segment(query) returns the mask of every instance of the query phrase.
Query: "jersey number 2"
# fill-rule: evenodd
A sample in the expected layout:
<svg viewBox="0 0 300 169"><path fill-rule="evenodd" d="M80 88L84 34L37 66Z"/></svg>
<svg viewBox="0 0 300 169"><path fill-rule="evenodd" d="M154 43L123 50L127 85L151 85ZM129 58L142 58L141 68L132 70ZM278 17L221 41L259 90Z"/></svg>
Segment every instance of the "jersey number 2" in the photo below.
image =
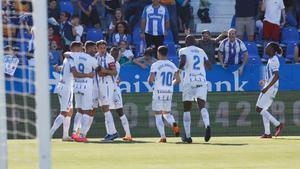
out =
<svg viewBox="0 0 300 169"><path fill-rule="evenodd" d="M194 58L194 63L193 68L196 70L200 70L200 64L199 66L200 60L199 56L195 55Z"/></svg>

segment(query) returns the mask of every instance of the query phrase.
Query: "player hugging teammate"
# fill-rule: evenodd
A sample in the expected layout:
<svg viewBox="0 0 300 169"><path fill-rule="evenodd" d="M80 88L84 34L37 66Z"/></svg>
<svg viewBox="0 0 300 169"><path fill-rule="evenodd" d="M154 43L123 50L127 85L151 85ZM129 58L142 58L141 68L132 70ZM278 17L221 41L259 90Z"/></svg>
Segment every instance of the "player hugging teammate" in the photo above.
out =
<svg viewBox="0 0 300 169"><path fill-rule="evenodd" d="M61 72L60 80L55 90L59 97L60 107L60 114L57 116L51 129L51 136L63 123L63 141L69 141L74 140L78 142L87 142L86 136L92 124L97 107L104 113L105 120L106 134L103 141L112 141L120 136L118 133L115 126L111 110L115 110L119 116L125 133L124 141L132 141L128 120L123 111L123 104L121 92L119 85L120 80L119 75L120 71L119 56L119 52L118 48L113 47L110 54L107 51L107 44L105 40L101 40L96 43L89 41L85 43L83 52L83 46L81 42L73 42L70 47L71 51L64 53L64 59L62 67L55 66L56 70ZM179 127L171 112L173 91L176 84L181 83L180 74L183 74L182 84L183 118L183 123L184 133L181 140L185 143L192 143L191 132L191 115L193 101L197 101L197 107L202 117L205 128L205 134L204 138L205 142L209 142L211 135L211 131L209 115L208 111L205 107L207 96L206 68L210 69L211 67L206 54L203 50L195 46L196 41L194 36L188 35L185 40L187 46L179 50L180 63L178 69L175 64L168 60L168 48L165 46L159 46L157 52L158 60L151 67L148 82L153 85L152 106L152 110L155 115L156 126L160 135L160 143L167 143L163 119L171 126L175 136L179 136ZM263 87L256 104L256 111L262 115L265 132L261 138L272 138L270 131L270 121L276 128L275 136L279 135L284 125L274 118L267 110L270 106L278 90L279 82L279 66L278 55L282 54L282 50L278 44L271 42L266 46L266 54L270 56L266 69L266 78L260 82ZM77 112L74 119L73 132L71 138L69 135L70 120L73 113L72 107L73 99L73 92L75 96L75 105Z"/></svg>

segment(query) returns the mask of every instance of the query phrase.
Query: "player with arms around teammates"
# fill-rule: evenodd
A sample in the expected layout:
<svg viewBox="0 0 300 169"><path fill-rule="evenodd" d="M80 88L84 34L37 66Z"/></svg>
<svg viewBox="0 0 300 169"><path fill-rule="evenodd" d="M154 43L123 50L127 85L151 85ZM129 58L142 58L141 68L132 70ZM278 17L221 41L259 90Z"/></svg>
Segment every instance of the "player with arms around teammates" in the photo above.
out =
<svg viewBox="0 0 300 169"><path fill-rule="evenodd" d="M73 113L73 89L74 77L79 77L92 78L95 74L93 73L83 74L74 70L70 69L74 66L74 62L73 58L69 57L65 57L63 63L62 67L57 67L55 68L61 72L60 76L60 80L55 90L59 97L60 107L60 112L61 112L56 118L52 127L50 131L51 135L52 136L56 130L60 127L61 124L63 124L63 141L70 141L69 134L69 130L71 117ZM82 50L82 44L79 42L74 42L70 45L71 51L72 52L81 52Z"/></svg>
<svg viewBox="0 0 300 169"><path fill-rule="evenodd" d="M87 140L86 136L89 129L91 125L93 120L93 116L92 112L93 108L93 77L76 77L74 82L75 104L78 112L81 112L82 116L82 119L80 120L81 126L80 134L79 138L78 136L73 137L74 140L78 142L87 142ZM97 61L95 58L88 54L83 52L79 52L75 53L69 53L70 57L72 57L74 62L74 67L73 65L72 70L76 70L76 71L81 73L84 74L94 73L98 66ZM96 46L94 42L88 41L85 44L85 51L95 50ZM74 120L74 125L76 122L76 120Z"/></svg>
<svg viewBox="0 0 300 169"><path fill-rule="evenodd" d="M156 125L161 137L159 143L166 143L166 138L164 126L163 118L173 127L173 131L175 136L179 136L179 128L173 116L170 112L171 111L172 99L174 85L180 82L180 77L178 68L172 62L167 59L168 49L166 46L161 46L158 48L157 55L159 60L151 65L150 75L148 79L149 83L154 85L152 100L152 109L155 114Z"/></svg>
<svg viewBox="0 0 300 169"><path fill-rule="evenodd" d="M279 122L277 119L272 116L270 112L267 111L268 109L271 105L277 93L279 85L279 70L280 64L278 58L283 52L279 44L272 42L270 42L266 47L266 53L269 57L269 59L266 66L265 73L265 80L261 80L259 84L263 86L263 88L258 98L256 105L256 112L260 113L262 115L264 127L265 131L261 138L272 138L272 136L270 132L270 122L276 127L275 136L276 136L280 135L281 131L284 126L284 124Z"/></svg>
<svg viewBox="0 0 300 169"><path fill-rule="evenodd" d="M206 130L204 139L207 143L210 139L211 135L210 121L209 118L209 114L205 106L206 101L207 97L207 91L206 72L205 67L210 69L211 67L206 54L203 50L195 46L195 36L189 35L185 38L186 46L188 46L179 50L180 61L179 65L179 69L184 70L183 87L182 96L184 109L183 118L183 123L185 131L185 135L182 137L182 141L186 143L192 143L190 128L191 124L191 117L190 113L192 109L192 101L197 101L198 109L201 113L202 117Z"/></svg>

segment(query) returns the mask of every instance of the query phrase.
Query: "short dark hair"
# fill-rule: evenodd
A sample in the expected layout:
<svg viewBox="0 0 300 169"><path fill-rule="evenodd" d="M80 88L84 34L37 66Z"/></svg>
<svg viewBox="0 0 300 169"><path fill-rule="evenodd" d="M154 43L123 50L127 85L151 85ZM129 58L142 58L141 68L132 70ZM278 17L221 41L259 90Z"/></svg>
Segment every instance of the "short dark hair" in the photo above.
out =
<svg viewBox="0 0 300 169"><path fill-rule="evenodd" d="M167 56L168 52L168 47L163 45L161 46L159 46L157 51L158 51L159 54L163 56Z"/></svg>
<svg viewBox="0 0 300 169"><path fill-rule="evenodd" d="M279 46L281 45L275 42L270 42L269 45L273 48L274 52L280 55L284 54L283 53L283 51L281 47Z"/></svg>
<svg viewBox="0 0 300 169"><path fill-rule="evenodd" d="M79 15L74 15L70 18L72 19L76 18L80 18Z"/></svg>
<svg viewBox="0 0 300 169"><path fill-rule="evenodd" d="M78 41L74 41L70 44L70 48L77 47L82 47L83 46L82 42Z"/></svg>
<svg viewBox="0 0 300 169"><path fill-rule="evenodd" d="M110 52L117 51L118 51L120 50L116 47L112 47L110 50Z"/></svg>
<svg viewBox="0 0 300 169"><path fill-rule="evenodd" d="M204 30L201 32L202 36L205 32L206 33L210 35L211 34L209 30Z"/></svg>
<svg viewBox="0 0 300 169"><path fill-rule="evenodd" d="M107 42L104 40L100 40L96 42L97 47L101 45L103 45L107 46Z"/></svg>
<svg viewBox="0 0 300 169"><path fill-rule="evenodd" d="M150 47L149 47L145 49L144 54L144 55L148 55L152 56L153 52L153 49Z"/></svg>
<svg viewBox="0 0 300 169"><path fill-rule="evenodd" d="M85 49L87 49L88 48L96 45L96 43L92 41L86 41L85 44Z"/></svg>

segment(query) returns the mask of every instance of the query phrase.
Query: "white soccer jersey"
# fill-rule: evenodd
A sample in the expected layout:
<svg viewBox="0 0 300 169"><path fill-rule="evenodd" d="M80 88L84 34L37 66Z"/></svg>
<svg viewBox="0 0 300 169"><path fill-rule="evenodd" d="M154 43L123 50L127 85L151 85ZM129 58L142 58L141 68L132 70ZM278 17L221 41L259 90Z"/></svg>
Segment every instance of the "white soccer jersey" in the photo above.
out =
<svg viewBox="0 0 300 169"><path fill-rule="evenodd" d="M168 60L159 60L153 64L152 63L150 72L155 74L154 91L161 91L169 93L172 93L173 91L173 86L172 82L174 78L175 74L178 70L178 69L175 65L175 64Z"/></svg>
<svg viewBox="0 0 300 169"><path fill-rule="evenodd" d="M65 58L63 61L62 69L60 75L60 81L59 81L60 83L65 85L65 87L72 88L74 80L73 73L72 75L71 69L74 65L73 59L71 58Z"/></svg>
<svg viewBox="0 0 300 169"><path fill-rule="evenodd" d="M186 47L179 50L179 56L184 55L186 56L186 63L184 67L184 69L185 75L183 80L183 84L187 83L200 82L206 82L206 73L204 63L206 61L208 61L208 58L205 52L201 49L195 46L188 46L190 47Z"/></svg>
<svg viewBox="0 0 300 169"><path fill-rule="evenodd" d="M115 60L111 55L107 53L103 56L100 56L99 52L98 54L97 52L96 56L98 64L98 65L102 67L102 68L109 69L113 67L115 67ZM99 83L109 83L113 82L114 77L110 75L106 75L108 76L98 77Z"/></svg>
<svg viewBox="0 0 300 169"><path fill-rule="evenodd" d="M80 108L83 110L92 110L93 106L93 98L94 100L93 93L94 86L93 82L93 78L75 78L74 89L75 96L76 108ZM97 60L93 57L88 54L81 52L77 52L79 53L72 53L71 56L74 60L74 66L78 72L85 74L91 73L94 72L97 67L98 67Z"/></svg>
<svg viewBox="0 0 300 169"><path fill-rule="evenodd" d="M269 85L269 84L272 80L274 76L274 72L279 71L280 64L277 56L276 55L271 58L270 57L266 66L265 74L265 78L266 82L265 86ZM272 87L274 86L274 88L278 88L279 84L279 80L277 80L277 81Z"/></svg>
<svg viewBox="0 0 300 169"><path fill-rule="evenodd" d="M116 72L117 70L117 74L118 75L114 76L114 83L116 83L119 78L121 66L119 62L115 62Z"/></svg>

